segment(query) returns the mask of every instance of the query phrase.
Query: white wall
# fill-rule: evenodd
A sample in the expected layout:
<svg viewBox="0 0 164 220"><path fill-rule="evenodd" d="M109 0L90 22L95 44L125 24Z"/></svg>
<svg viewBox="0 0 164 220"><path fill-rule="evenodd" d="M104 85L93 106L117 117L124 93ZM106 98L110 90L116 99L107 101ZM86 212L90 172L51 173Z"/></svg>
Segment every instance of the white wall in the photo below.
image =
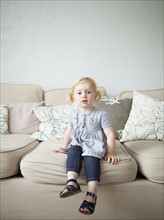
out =
<svg viewBox="0 0 164 220"><path fill-rule="evenodd" d="M71 87L74 81L83 76L89 76L94 78L99 86L105 86L109 95L115 95L124 90L154 89L163 87L163 1L131 1L50 1L46 0L38 1L19 1L1 0L1 53L2 57L1 62L1 81L5 83L28 83L41 85L43 89L47 90L55 88L67 87Z"/></svg>

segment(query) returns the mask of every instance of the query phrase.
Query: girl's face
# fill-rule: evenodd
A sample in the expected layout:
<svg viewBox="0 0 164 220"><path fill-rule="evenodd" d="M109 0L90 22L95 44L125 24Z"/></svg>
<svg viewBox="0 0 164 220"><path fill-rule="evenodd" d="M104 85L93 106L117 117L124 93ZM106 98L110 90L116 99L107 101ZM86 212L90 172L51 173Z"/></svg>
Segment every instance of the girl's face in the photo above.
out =
<svg viewBox="0 0 164 220"><path fill-rule="evenodd" d="M92 87L87 83L80 83L75 87L74 92L73 94L75 103L81 108L87 110L88 110L92 109L96 98L96 93L93 87Z"/></svg>

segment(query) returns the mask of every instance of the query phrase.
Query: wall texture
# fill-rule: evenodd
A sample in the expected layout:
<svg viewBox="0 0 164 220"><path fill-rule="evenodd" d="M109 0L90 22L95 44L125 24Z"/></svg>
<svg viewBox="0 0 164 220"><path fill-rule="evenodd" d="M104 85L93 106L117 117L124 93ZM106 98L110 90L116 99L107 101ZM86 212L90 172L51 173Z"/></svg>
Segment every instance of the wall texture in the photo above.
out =
<svg viewBox="0 0 164 220"><path fill-rule="evenodd" d="M163 87L163 1L137 1L133 0L129 1L65 1L52 1L47 0L35 1L36 0L17 1L1 0L1 81L5 83L28 83L41 85L43 89L48 90L54 88L71 87L73 82L83 76L89 76L94 78L99 86L104 86L110 95L115 95L124 90L154 89Z"/></svg>

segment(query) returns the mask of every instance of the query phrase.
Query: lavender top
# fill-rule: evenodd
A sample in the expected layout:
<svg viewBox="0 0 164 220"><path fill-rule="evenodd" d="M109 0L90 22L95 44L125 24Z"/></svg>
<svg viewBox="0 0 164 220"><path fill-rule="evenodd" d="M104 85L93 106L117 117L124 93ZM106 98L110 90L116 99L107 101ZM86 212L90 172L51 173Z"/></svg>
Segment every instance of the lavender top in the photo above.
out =
<svg viewBox="0 0 164 220"><path fill-rule="evenodd" d="M102 158L104 157L106 150L106 144L107 146L106 138L104 133L103 128L110 127L111 127L111 122L106 112L102 111L98 110L100 109L95 108L90 112L85 113L81 112L78 108L72 111L69 118L68 123L69 125L73 127L72 135L71 137L72 139L70 144L68 147L71 145L77 145L82 147L82 156L93 156L101 159Z"/></svg>

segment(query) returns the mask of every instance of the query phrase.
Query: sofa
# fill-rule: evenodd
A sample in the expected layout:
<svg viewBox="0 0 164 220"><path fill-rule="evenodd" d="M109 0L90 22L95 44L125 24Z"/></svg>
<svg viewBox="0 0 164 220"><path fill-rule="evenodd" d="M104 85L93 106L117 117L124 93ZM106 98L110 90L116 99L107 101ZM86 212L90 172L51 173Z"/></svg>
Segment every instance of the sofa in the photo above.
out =
<svg viewBox="0 0 164 220"><path fill-rule="evenodd" d="M2 220L12 219L23 220L46 219L86 219L86 217L77 211L84 198L87 189L84 170L83 167L79 179L82 190L82 192L76 196L64 199L59 198L59 193L64 187L66 180L65 166L66 154L53 153L52 149L62 146L63 137L67 126L67 121L69 113L75 106L67 103L66 98L69 88L44 91L41 86L28 84L15 84L1 83L1 110L0 108L1 125L0 175L1 181L1 212L0 216ZM164 150L163 109L164 89L121 92L117 97L109 97L104 87L98 87L102 94L102 99L95 104L95 106L107 112L110 116L115 133L116 139L116 154L120 157L120 162L116 165L112 165L103 160L101 162L101 180L98 189L98 199L95 213L87 218L92 219L164 219L163 207L164 199L163 195L164 171Z"/></svg>

